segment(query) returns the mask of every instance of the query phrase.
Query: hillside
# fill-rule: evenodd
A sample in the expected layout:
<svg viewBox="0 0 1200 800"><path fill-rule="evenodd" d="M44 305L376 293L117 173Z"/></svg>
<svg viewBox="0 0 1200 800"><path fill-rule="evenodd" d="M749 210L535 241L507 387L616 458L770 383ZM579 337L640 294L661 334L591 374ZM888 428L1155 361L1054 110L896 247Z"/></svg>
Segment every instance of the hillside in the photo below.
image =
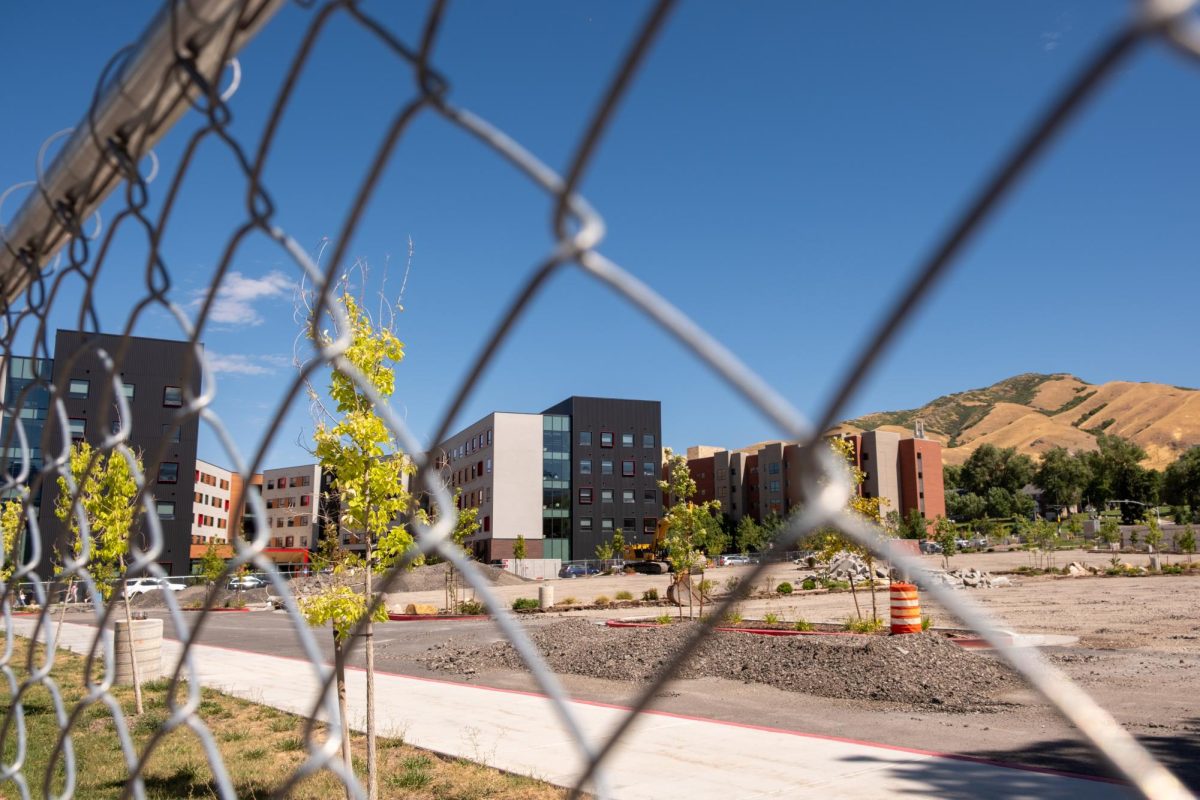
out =
<svg viewBox="0 0 1200 800"><path fill-rule="evenodd" d="M1013 448L1036 457L1053 446L1063 446L1073 451L1096 449L1095 435L1102 431L1129 439L1143 447L1149 455L1145 465L1160 469L1172 462L1187 448L1200 443L1200 390L1158 384L1116 381L1092 385L1068 373L1047 374L1027 373L1003 380L991 386L942 396L917 409L875 413L842 423L838 430L893 430L910 432L916 419L924 420L927 436L943 442L945 463L962 464L974 449L984 443Z"/></svg>

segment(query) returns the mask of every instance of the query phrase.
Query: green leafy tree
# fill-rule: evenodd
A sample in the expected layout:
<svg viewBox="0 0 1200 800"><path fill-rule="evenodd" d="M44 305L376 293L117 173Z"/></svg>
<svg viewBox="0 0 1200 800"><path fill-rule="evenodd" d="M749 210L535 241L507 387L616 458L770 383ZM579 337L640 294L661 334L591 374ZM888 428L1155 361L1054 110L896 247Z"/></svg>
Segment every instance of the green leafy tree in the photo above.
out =
<svg viewBox="0 0 1200 800"><path fill-rule="evenodd" d="M365 578L362 610L344 601L344 592L340 592L326 607L339 611L359 611L356 618L335 620L335 626L354 626L369 605L383 606L375 596L372 579L374 570L382 566L376 550L393 560L413 546L412 534L398 521L410 507L411 499L405 488L405 478L415 471L365 389L355 383L350 371L336 364L331 373L328 393L335 409L330 419L319 419L314 434L316 456L323 469L332 474L340 510L339 527L356 534L364 544ZM384 401L395 391L395 366L404 358L404 346L389 326L377 323L345 288L335 300L344 311L349 343L341 358L352 366ZM363 636L366 667L366 720L368 796L373 800L378 794L375 718L374 622L387 619L385 609L382 618L376 614L366 617ZM321 346L331 346L336 338L325 331L318 335Z"/></svg>
<svg viewBox="0 0 1200 800"><path fill-rule="evenodd" d="M1100 524L1099 535L1102 540L1111 547L1120 543L1121 539L1120 523L1114 516L1105 516Z"/></svg>
<svg viewBox="0 0 1200 800"><path fill-rule="evenodd" d="M1013 495L1005 488L998 486L994 486L987 491L986 498L987 514L992 517L1009 517L1014 515L1014 506Z"/></svg>
<svg viewBox="0 0 1200 800"><path fill-rule="evenodd" d="M200 573L207 583L211 584L218 580L224 570L226 562L219 554L216 539L210 540L200 563Z"/></svg>
<svg viewBox="0 0 1200 800"><path fill-rule="evenodd" d="M7 500L0 504L0 535L2 535L3 563L0 567L0 581L7 585L15 571L19 558L18 551L25 525L24 491L21 497Z"/></svg>
<svg viewBox="0 0 1200 800"><path fill-rule="evenodd" d="M961 475L962 469L961 465L950 465L948 464L943 466L943 483L944 489L947 494L957 491L961 486Z"/></svg>
<svg viewBox="0 0 1200 800"><path fill-rule="evenodd" d="M1077 506L1090 479L1090 472L1085 461L1077 458L1064 448L1054 447L1044 453L1032 482L1043 491L1043 499L1050 504L1062 506Z"/></svg>
<svg viewBox="0 0 1200 800"><path fill-rule="evenodd" d="M735 534L735 549L744 554L748 554L751 550L756 551L761 550L767 540L766 528L758 523L751 517L747 515L742 517L738 522Z"/></svg>
<svg viewBox="0 0 1200 800"><path fill-rule="evenodd" d="M513 550L513 558L519 561L523 560L526 556L527 549L526 544L526 540L523 534L518 534L514 543Z"/></svg>
<svg viewBox="0 0 1200 800"><path fill-rule="evenodd" d="M720 511L720 501L692 502L697 489L684 456L674 454L669 447L665 449L667 479L659 481L659 489L667 496L673 499L673 504L664 515L666 530L663 545L675 575L673 586L678 601L680 591L687 590L690 615L693 592L691 574L700 563L700 551L706 547L712 547L723 534L714 515ZM703 596L701 595L701 614L703 614ZM682 617L682 602L678 606Z"/></svg>
<svg viewBox="0 0 1200 800"><path fill-rule="evenodd" d="M595 549L595 555L598 560L602 562L610 561L613 557L613 546L611 542L600 542Z"/></svg>
<svg viewBox="0 0 1200 800"><path fill-rule="evenodd" d="M977 448L963 465L959 474L960 488L985 497L991 489L998 487L1004 489L1011 495L1018 492L1034 479L1035 467L1031 457L1017 453L1015 448L1002 449L989 444L983 444Z"/></svg>
<svg viewBox="0 0 1200 800"><path fill-rule="evenodd" d="M1160 552L1164 535L1156 513L1152 510L1147 510L1144 517L1143 522L1147 528L1144 539L1149 551L1152 555L1152 563L1156 563L1154 556Z"/></svg>
<svg viewBox="0 0 1200 800"><path fill-rule="evenodd" d="M626 545L622 528L617 528L612 536L611 545L613 553L613 558L620 559L624 559Z"/></svg>
<svg viewBox="0 0 1200 800"><path fill-rule="evenodd" d="M927 522L923 514L916 508L912 508L901 520L898 532L899 538L906 539L919 540L927 538L928 534L928 527Z"/></svg>
<svg viewBox="0 0 1200 800"><path fill-rule="evenodd" d="M102 597L107 600L111 597L117 582L125 575L125 560L129 549L135 515L140 509L135 502L138 494L138 487L129 461L119 452L105 453L95 450L85 440L72 444L67 467L77 492L73 498L66 476L60 475L57 480L58 491L54 508L57 518L68 525L74 558L82 558L83 544L76 507L82 511L89 533L88 568ZM135 709L139 716L143 711L140 672L133 641L132 615L128 593L121 591L125 609L135 695ZM136 470L142 472L141 455L134 455Z"/></svg>
<svg viewBox="0 0 1200 800"><path fill-rule="evenodd" d="M1196 550L1196 539L1195 532L1191 524L1187 524L1181 533L1177 534L1175 539L1176 547L1180 552L1187 555L1187 560L1190 564L1192 555Z"/></svg>
<svg viewBox="0 0 1200 800"><path fill-rule="evenodd" d="M983 518L987 515L987 501L979 495L972 492L947 496L947 510L953 518L963 520L975 520Z"/></svg>
<svg viewBox="0 0 1200 800"><path fill-rule="evenodd" d="M1165 469L1163 477L1163 499L1178 506L1186 506L1191 510L1200 509L1200 446L1193 446ZM1184 522L1190 521L1191 516L1190 512Z"/></svg>
<svg viewBox="0 0 1200 800"><path fill-rule="evenodd" d="M957 547L958 531L954 523L944 517L939 516L935 521L934 530L934 538L941 548L941 553L945 569L949 570L950 558L957 553Z"/></svg>
<svg viewBox="0 0 1200 800"><path fill-rule="evenodd" d="M1126 525L1138 523L1141 512L1138 503L1152 504L1157 502L1160 478L1158 473L1141 465L1147 456L1145 451L1137 445L1120 437L1101 433L1097 435L1098 450L1082 455L1088 467L1090 478L1083 492L1084 500L1097 507L1103 507L1106 502L1118 500L1131 500L1136 502L1121 504L1122 518Z"/></svg>

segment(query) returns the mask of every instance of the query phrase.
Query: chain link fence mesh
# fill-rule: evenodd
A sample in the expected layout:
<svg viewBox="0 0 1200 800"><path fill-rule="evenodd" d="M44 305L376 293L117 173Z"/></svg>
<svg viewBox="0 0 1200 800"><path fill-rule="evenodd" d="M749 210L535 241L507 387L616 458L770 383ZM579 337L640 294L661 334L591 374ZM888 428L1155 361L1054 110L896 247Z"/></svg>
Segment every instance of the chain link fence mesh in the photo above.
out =
<svg viewBox="0 0 1200 800"><path fill-rule="evenodd" d="M0 278L4 307L0 356L52 358L50 313L66 281L79 281L85 288L76 315L80 330L100 331L94 288L101 275L129 268L106 257L118 232L143 235L148 247L140 298L123 329L126 340L141 316L157 308L176 319L204 381L185 391L177 422L197 421L214 431L235 471L246 477L262 470L264 456L293 403L302 402L305 382L319 368L342 369L369 396L374 390L344 357L344 339L320 347L290 384L262 438L250 452L240 448L212 409L216 382L199 342L235 255L250 235L263 235L276 244L314 290L315 318L341 313L331 297L340 264L400 140L417 117L433 116L468 133L554 201L547 252L487 337L430 440L443 441L482 374L549 277L576 268L617 294L676 339L775 424L781 437L813 443L834 423L889 344L1015 182L1111 72L1142 44L1158 40L1200 57L1200 33L1189 2L1144 2L1134 6L1128 23L1096 52L1006 156L897 297L847 371L813 425L724 346L602 251L604 220L577 190L614 113L672 12L672 0L654 2L634 33L561 175L488 121L451 101L448 80L436 68L434 55L447 2L431 2L418 41L406 42L353 1L309 5L310 19L257 143L242 142L231 132L240 70L235 54L280 7L279 0L176 0L167 4L137 44L113 56L77 129L52 136L38 157L37 181L12 187L29 195L0 234ZM143 768L167 733L186 726L201 739L220 797L236 796L220 752L199 713L201 687L191 649L213 609L185 617L171 592L163 593L183 646L166 721L140 750L134 747L129 721L113 695L113 638L97 635L92 643L94 667L83 697L70 704L51 674L57 652L51 604L68 580L81 582L100 631L118 604L104 601L88 555L94 540L73 494L84 549L81 558L65 557L59 575L42 574L38 517L26 493L24 504L31 553L15 548L2 556L13 571L4 585L5 648L0 663L11 701L0 732L0 778L23 796L74 796L80 770L74 748L87 707L103 703L115 721L129 777L125 794L144 797ZM382 43L409 69L419 91L396 112L351 201L323 268L278 223L264 172L284 115L316 45L334 19L351 21ZM232 156L244 180L244 219L232 231L195 319L167 296L179 274L159 246L173 212L200 143L217 143ZM1129 781L1148 797L1187 797L1191 794L1080 688L1031 649L1013 648L996 623L963 594L934 583L934 598L973 627ZM573 788L606 797L605 761L635 719L739 598L733 593L714 609L603 742L586 737L563 688L511 614L496 612L496 623L523 657L587 764ZM39 463L20 415L31 392L49 391L51 419L69 429L62 387L39 373L15 401L0 409L9 420L3 488L7 496L69 480L68 441L50 442ZM807 502L782 535L784 548L821 527L837 527L903 569L919 570L916 559L883 552L874 530L845 511L848 490L823 448L809 447L802 477ZM449 541L455 506L406 421L381 403L386 422L420 469L417 480L441 513L432 527L417 526L418 551L451 560L490 609L503 608L478 570ZM337 720L332 674L276 565L264 554L271 532L260 528L251 541L231 536L235 549L226 576L248 565L266 574L283 603L321 690L309 716ZM50 692L60 736L54 759L66 774L61 786L28 771L23 697L35 686ZM358 797L366 793L341 763L339 726L315 737L311 722L305 732L307 756L278 791L282 794L321 769L333 772ZM166 577L157 561L165 544L146 477L135 470L146 531L125 565L125 573ZM107 371L102 392L120 407L122 421L97 450L136 462L129 446L129 412L118 380L126 348L93 351ZM14 609L20 585L33 585L38 608L33 637L47 645L15 663ZM185 113L201 120L184 145L177 163L159 165L152 148ZM98 208L113 192L115 212L102 225ZM67 138L50 166L42 163L53 140ZM262 497L251 491L247 499L261 520L265 515ZM157 178L164 200L151 211L151 182ZM389 590L403 565L382 578L381 593ZM751 587L767 565L761 562L741 585Z"/></svg>

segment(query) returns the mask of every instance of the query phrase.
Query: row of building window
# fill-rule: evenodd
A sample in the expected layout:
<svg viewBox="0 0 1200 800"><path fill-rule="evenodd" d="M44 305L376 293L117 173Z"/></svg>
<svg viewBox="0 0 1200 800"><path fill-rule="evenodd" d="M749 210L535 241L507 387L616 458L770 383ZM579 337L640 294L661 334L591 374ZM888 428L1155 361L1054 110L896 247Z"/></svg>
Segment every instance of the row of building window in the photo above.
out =
<svg viewBox="0 0 1200 800"><path fill-rule="evenodd" d="M204 505L218 508L222 508L228 512L230 500L197 492L194 492L194 502L200 505Z"/></svg>
<svg viewBox="0 0 1200 800"><path fill-rule="evenodd" d="M459 510L470 507L477 507L486 502L491 502L491 488L487 487L486 489L474 490L461 494L458 501L458 506Z"/></svg>
<svg viewBox="0 0 1200 800"><path fill-rule="evenodd" d="M614 433L602 431L599 438L600 447L609 448L614 447ZM593 442L592 431L579 431L579 446L591 446ZM622 433L621 438L621 447L631 448L635 446L635 433ZM655 447L655 436L651 434L642 434L642 447L650 449Z"/></svg>
<svg viewBox="0 0 1200 800"><path fill-rule="evenodd" d="M594 519L590 517L580 517L578 520L580 531L587 532L594 530ZM657 518L643 518L643 533L652 534L656 533ZM631 533L636 532L637 518L623 518L623 524L622 529L623 533ZM601 518L600 530L605 531L614 531L615 518Z"/></svg>
<svg viewBox="0 0 1200 800"><path fill-rule="evenodd" d="M621 475L625 477L636 477L636 462L631 460L621 461ZM581 475L593 475L592 463L591 459L581 459L579 463L579 471ZM600 475L613 475L614 462L610 460L600 460ZM657 470L654 462L647 461L642 463L642 476L656 476Z"/></svg>
<svg viewBox="0 0 1200 800"><path fill-rule="evenodd" d="M227 519L223 518L214 518L214 517L201 514L197 514L196 518L197 525L211 527L216 527L219 529L225 529L227 526Z"/></svg>
<svg viewBox="0 0 1200 800"><path fill-rule="evenodd" d="M578 490L578 502L582 505L593 504L594 489L585 487ZM643 501L647 503L656 503L658 499L657 489L644 489L643 494ZM614 503L614 491L610 489L600 489L600 503ZM636 502L636 490L627 489L622 491L622 502L631 504Z"/></svg>
<svg viewBox="0 0 1200 800"><path fill-rule="evenodd" d="M297 537L290 536L272 538L270 541L271 547L294 547ZM307 547L309 537L305 536L298 537L300 547Z"/></svg>
<svg viewBox="0 0 1200 800"><path fill-rule="evenodd" d="M85 437L87 420L83 418L69 418L69 435L73 441L79 441ZM161 428L161 435L170 442L177 443L181 441L181 430L179 426L163 424ZM111 420L110 425L110 433L115 434L120 433L121 425L119 420Z"/></svg>
<svg viewBox="0 0 1200 800"><path fill-rule="evenodd" d="M463 444L453 449L450 456L451 461L457 460L478 451L484 447L492 445L493 441L493 434L492 429L488 429L487 431L474 436L469 439ZM440 463L437 467L442 468L446 463Z"/></svg>
<svg viewBox="0 0 1200 800"><path fill-rule="evenodd" d="M90 381L86 379L70 379L68 387L67 397L74 399L88 399L90 392ZM183 399L182 387L172 386L165 386L163 393L163 407L181 407ZM121 387L122 394L129 400L133 400L135 396L135 385L123 383Z"/></svg>
<svg viewBox="0 0 1200 800"><path fill-rule="evenodd" d="M285 523L285 519L281 517L276 520L276 528L289 527L304 527L310 525L310 517L306 516L292 517L286 518L286 526Z"/></svg>
<svg viewBox="0 0 1200 800"><path fill-rule="evenodd" d="M267 481L266 488L268 490L302 487L306 487L311 485L311 476L307 475L302 476L282 477L278 479L272 479Z"/></svg>
<svg viewBox="0 0 1200 800"><path fill-rule="evenodd" d="M224 491L230 489L230 482L225 479L219 479L215 476L201 471L198 468L195 472L195 480L199 483L212 486L217 486Z"/></svg>
<svg viewBox="0 0 1200 800"><path fill-rule="evenodd" d="M485 460L479 461L470 465L469 468L465 468L455 471L451 477L454 485L461 485L485 474L490 474L492 471L492 460L490 457Z"/></svg>
<svg viewBox="0 0 1200 800"><path fill-rule="evenodd" d="M266 500L266 509L272 509L302 507L312 506L312 495L303 495L298 497L288 497L270 498Z"/></svg>

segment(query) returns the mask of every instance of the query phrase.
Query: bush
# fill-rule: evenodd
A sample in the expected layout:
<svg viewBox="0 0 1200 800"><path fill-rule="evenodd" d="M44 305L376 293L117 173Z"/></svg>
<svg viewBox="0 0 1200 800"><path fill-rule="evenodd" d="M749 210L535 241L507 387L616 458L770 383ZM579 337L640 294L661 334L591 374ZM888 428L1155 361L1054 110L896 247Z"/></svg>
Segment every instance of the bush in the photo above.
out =
<svg viewBox="0 0 1200 800"><path fill-rule="evenodd" d="M923 615L921 619L921 627L922 631L926 631L930 629L933 621L931 616L927 615Z"/></svg>
<svg viewBox="0 0 1200 800"><path fill-rule="evenodd" d="M672 619L671 614L665 613L656 617L655 620L658 624L662 625L666 625L671 623Z"/></svg>
<svg viewBox="0 0 1200 800"><path fill-rule="evenodd" d="M726 624L733 625L737 625L743 623L743 617L738 611L732 611L725 615L723 620Z"/></svg>
<svg viewBox="0 0 1200 800"><path fill-rule="evenodd" d="M481 615L487 612L483 603L477 600L464 600L459 602L456 610L459 614L468 615Z"/></svg>
<svg viewBox="0 0 1200 800"><path fill-rule="evenodd" d="M813 630L813 625L809 622L803 619L799 619L794 624L793 628L797 631L805 632Z"/></svg>
<svg viewBox="0 0 1200 800"><path fill-rule="evenodd" d="M594 604L599 607L604 607L609 606L611 602L610 598L604 595L600 595L595 598Z"/></svg>
<svg viewBox="0 0 1200 800"><path fill-rule="evenodd" d="M698 589L702 599L709 600L712 596L712 591L715 587L715 581L708 579L703 579L698 584Z"/></svg>
<svg viewBox="0 0 1200 800"><path fill-rule="evenodd" d="M633 596L631 592L624 590L615 593L615 600L633 600Z"/></svg>
<svg viewBox="0 0 1200 800"><path fill-rule="evenodd" d="M514 600L512 604L512 609L515 611L530 611L540 609L540 604L538 600L534 598L526 598L522 597Z"/></svg>
<svg viewBox="0 0 1200 800"><path fill-rule="evenodd" d="M841 581L829 579L826 579L821 582L825 588L831 590L850 590L850 585L848 581Z"/></svg>
<svg viewBox="0 0 1200 800"><path fill-rule="evenodd" d="M779 616L776 614L771 612L767 612L764 616L763 620L766 624L773 625L779 623Z"/></svg>
<svg viewBox="0 0 1200 800"><path fill-rule="evenodd" d="M578 602L577 598L573 597L567 597L558 601L555 605L570 606L575 606Z"/></svg>
<svg viewBox="0 0 1200 800"><path fill-rule="evenodd" d="M740 583L740 578L735 576L729 578L724 581L726 591L731 594L736 591Z"/></svg>
<svg viewBox="0 0 1200 800"><path fill-rule="evenodd" d="M642 597L643 601L656 601L660 598L657 590L658 589L652 588L644 591Z"/></svg>
<svg viewBox="0 0 1200 800"><path fill-rule="evenodd" d="M856 619L849 616L843 624L843 630L861 634L878 632L883 629L884 625L883 621L877 618L871 619Z"/></svg>
<svg viewBox="0 0 1200 800"><path fill-rule="evenodd" d="M780 583L776 588L776 591L780 594L786 595L790 595L793 591L793 587L791 583L785 581Z"/></svg>
<svg viewBox="0 0 1200 800"><path fill-rule="evenodd" d="M802 589L808 591L815 590L817 587L817 583L815 579L811 577L804 579L801 585Z"/></svg>

